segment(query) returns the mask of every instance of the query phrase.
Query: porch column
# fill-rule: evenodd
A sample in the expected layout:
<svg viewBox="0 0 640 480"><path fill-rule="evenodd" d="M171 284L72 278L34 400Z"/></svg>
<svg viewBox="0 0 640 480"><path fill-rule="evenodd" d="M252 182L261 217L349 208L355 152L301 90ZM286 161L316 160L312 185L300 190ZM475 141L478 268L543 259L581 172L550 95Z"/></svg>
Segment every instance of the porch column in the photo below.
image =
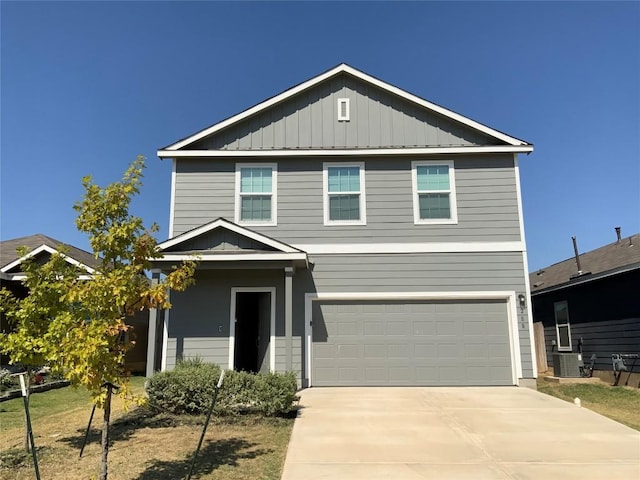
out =
<svg viewBox="0 0 640 480"><path fill-rule="evenodd" d="M157 325L158 309L154 308L150 308L149 311L148 334L147 359L146 360L146 377L150 377L154 374L155 359L156 353L155 351L156 343ZM160 274L160 269L152 269L152 285L158 285Z"/></svg>
<svg viewBox="0 0 640 480"><path fill-rule="evenodd" d="M286 371L292 371L292 326L293 322L292 317L292 278L295 271L293 267L285 267L285 336L285 355L286 363L285 361Z"/></svg>

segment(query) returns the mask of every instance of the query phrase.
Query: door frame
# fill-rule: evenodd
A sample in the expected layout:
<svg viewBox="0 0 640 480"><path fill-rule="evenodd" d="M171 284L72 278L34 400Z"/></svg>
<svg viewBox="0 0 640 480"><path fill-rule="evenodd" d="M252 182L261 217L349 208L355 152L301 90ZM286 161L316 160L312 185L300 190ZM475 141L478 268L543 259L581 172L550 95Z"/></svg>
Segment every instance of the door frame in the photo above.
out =
<svg viewBox="0 0 640 480"><path fill-rule="evenodd" d="M309 387L313 386L312 372L313 342L312 335L313 301L338 301L342 300L381 301L422 300L427 301L434 300L498 300L505 301L507 313L508 334L510 342L511 364L513 385L518 385L522 374L522 364L520 346L518 335L518 318L516 304L516 291L471 291L467 292L337 292L305 293L305 335L306 339L305 354L305 370Z"/></svg>
<svg viewBox="0 0 640 480"><path fill-rule="evenodd" d="M229 350L228 369L233 370L235 366L235 333L236 307L237 293L270 293L270 320L269 353L269 368L271 372L275 372L275 333L276 311L276 286L272 287L231 287L229 331Z"/></svg>

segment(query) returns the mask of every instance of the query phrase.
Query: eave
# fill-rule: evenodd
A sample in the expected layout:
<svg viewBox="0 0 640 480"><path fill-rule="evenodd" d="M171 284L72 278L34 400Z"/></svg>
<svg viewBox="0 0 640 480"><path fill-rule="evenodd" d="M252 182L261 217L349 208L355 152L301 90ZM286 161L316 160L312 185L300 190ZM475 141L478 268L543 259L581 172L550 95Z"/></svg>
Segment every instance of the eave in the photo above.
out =
<svg viewBox="0 0 640 480"><path fill-rule="evenodd" d="M209 157L222 158L229 157L233 158L244 157L317 157L368 156L420 155L455 154L500 153L530 153L534 150L532 145L515 146L511 145L491 145L489 146L432 147L387 148L377 149L295 149L259 150L158 150L156 155L160 158L188 158Z"/></svg>
<svg viewBox="0 0 640 480"><path fill-rule="evenodd" d="M7 273L14 268L26 260L35 256L42 252L46 252L52 255L56 253L60 255L64 260L73 265L86 271L90 274L95 274L96 270L80 262L69 256L59 252L58 250L47 245L42 245L29 252L25 255L4 266L0 271L3 273Z"/></svg>
<svg viewBox="0 0 640 480"><path fill-rule="evenodd" d="M633 265L628 265L612 270L595 274L590 274L575 278L561 284L553 285L552 286L534 291L532 291L531 296L533 297L555 291L571 288L575 286L582 285L595 281L611 277L636 270L640 270L640 264L631 264Z"/></svg>

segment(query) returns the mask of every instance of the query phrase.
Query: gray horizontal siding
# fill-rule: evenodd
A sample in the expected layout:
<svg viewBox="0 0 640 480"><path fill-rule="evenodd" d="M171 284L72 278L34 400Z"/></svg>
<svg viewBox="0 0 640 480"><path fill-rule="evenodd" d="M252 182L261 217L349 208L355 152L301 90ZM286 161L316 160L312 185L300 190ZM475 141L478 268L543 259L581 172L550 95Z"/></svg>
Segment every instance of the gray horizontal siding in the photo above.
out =
<svg viewBox="0 0 640 480"><path fill-rule="evenodd" d="M571 334L573 351L577 353L579 338L583 338L583 361L587 363L594 352L597 356L595 368L599 370L612 370L611 355L619 353L640 353L640 318L630 318L626 319L577 323L571 323ZM553 365L552 356L555 351L552 341L557 341L557 336L555 326L545 327L545 342L548 364ZM637 361L635 372L640 371L640 361ZM631 361L626 363L631 365Z"/></svg>
<svg viewBox="0 0 640 480"><path fill-rule="evenodd" d="M200 141L189 147L195 149L247 150L282 149L364 148L474 145L497 144L496 140L442 116L427 110L348 75L343 74L297 95L285 102L274 106L236 125ZM350 120L346 122L337 120L337 98L350 98Z"/></svg>
<svg viewBox="0 0 640 480"><path fill-rule="evenodd" d="M312 270L298 269L293 279L293 370L299 378L303 378L303 369L306 353L304 349L304 294L314 292L382 292L507 291L524 292L524 270L521 253L465 253L459 254L334 255L314 255ZM231 287L250 286L276 286L276 371L285 371L284 320L284 277L282 269L268 270L232 270L198 271L196 285L182 293L173 293L171 299L173 306L169 318L167 368L173 368L177 357L200 355L205 360L227 365ZM524 311L519 316L518 329L524 378L533 376L528 325Z"/></svg>
<svg viewBox="0 0 640 480"><path fill-rule="evenodd" d="M227 338L206 337L188 338L181 338L171 337L167 344L167 369L174 369L177 359L200 358L203 362L210 363L215 363L226 367L228 363L228 345L229 343Z"/></svg>
<svg viewBox="0 0 640 480"><path fill-rule="evenodd" d="M303 352L302 347L303 343L303 336L297 335L292 338L292 357L293 355L292 367L298 379L301 379L301 375L303 368ZM275 372L286 372L286 346L284 337L277 337L276 340L275 365Z"/></svg>
<svg viewBox="0 0 640 480"><path fill-rule="evenodd" d="M525 294L525 271L522 254L514 253L461 253L455 254L434 253L426 254L352 255L313 255L313 274L303 271L294 277L294 319L298 322L304 315L304 293L311 292L325 293L368 292L390 293L395 292L453 292L476 291L512 291ZM518 310L518 336L520 344L523 378L533 378L533 364L527 312Z"/></svg>
<svg viewBox="0 0 640 480"><path fill-rule="evenodd" d="M314 264L313 277L317 291L351 292L356 291L456 291L485 290L516 290L525 288L521 254L473 253L458 253L456 254L410 254L368 255L313 255Z"/></svg>
<svg viewBox="0 0 640 480"><path fill-rule="evenodd" d="M323 199L322 160L316 158L286 159L278 160L277 212L278 226L251 228L289 244L306 243L431 242L520 241L520 233L517 204L517 192L512 155L474 157L455 157L458 225L414 225L412 187L410 160L405 158L366 159L365 176L367 226L324 226ZM220 217L234 220L235 185L234 180L235 162L230 160L180 159L178 163L174 212L174 236Z"/></svg>

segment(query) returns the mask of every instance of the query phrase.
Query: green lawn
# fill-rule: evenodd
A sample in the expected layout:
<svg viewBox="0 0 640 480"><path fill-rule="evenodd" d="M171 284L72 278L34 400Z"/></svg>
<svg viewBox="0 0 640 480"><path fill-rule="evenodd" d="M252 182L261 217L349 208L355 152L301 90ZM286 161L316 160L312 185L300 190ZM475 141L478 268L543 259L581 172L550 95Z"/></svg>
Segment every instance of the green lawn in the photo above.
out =
<svg viewBox="0 0 640 480"><path fill-rule="evenodd" d="M85 409L87 413L87 420L92 407L88 391L84 388L65 387L40 393L34 393L30 395L29 408L32 424L45 417L76 409ZM4 430L24 425L24 405L23 398L21 397L0 403L0 427ZM142 392L145 377L131 377L131 387L133 392Z"/></svg>
<svg viewBox="0 0 640 480"><path fill-rule="evenodd" d="M615 387L605 384L560 384L549 382L539 378L538 383L538 391L557 397L572 403L576 397L580 398L582 406L637 430L640 430L640 390L628 387Z"/></svg>
<svg viewBox="0 0 640 480"><path fill-rule="evenodd" d="M109 464L110 478L125 480L185 478L202 429L204 417L176 416L154 413L143 407L126 411L121 400L115 397L113 407ZM32 422L41 475L48 480L67 480L97 478L100 466L100 431L102 410L96 411L89 439L82 458L78 456L91 410L89 395L85 390L66 388L31 395ZM293 423L293 418L265 418L254 416L242 416L235 418L213 418L207 432L194 478L216 480L247 479L276 480L280 478ZM23 452L24 425L22 398L0 403L0 480L34 479L34 473L30 457ZM134 393L142 391L144 378L134 377L132 383Z"/></svg>

